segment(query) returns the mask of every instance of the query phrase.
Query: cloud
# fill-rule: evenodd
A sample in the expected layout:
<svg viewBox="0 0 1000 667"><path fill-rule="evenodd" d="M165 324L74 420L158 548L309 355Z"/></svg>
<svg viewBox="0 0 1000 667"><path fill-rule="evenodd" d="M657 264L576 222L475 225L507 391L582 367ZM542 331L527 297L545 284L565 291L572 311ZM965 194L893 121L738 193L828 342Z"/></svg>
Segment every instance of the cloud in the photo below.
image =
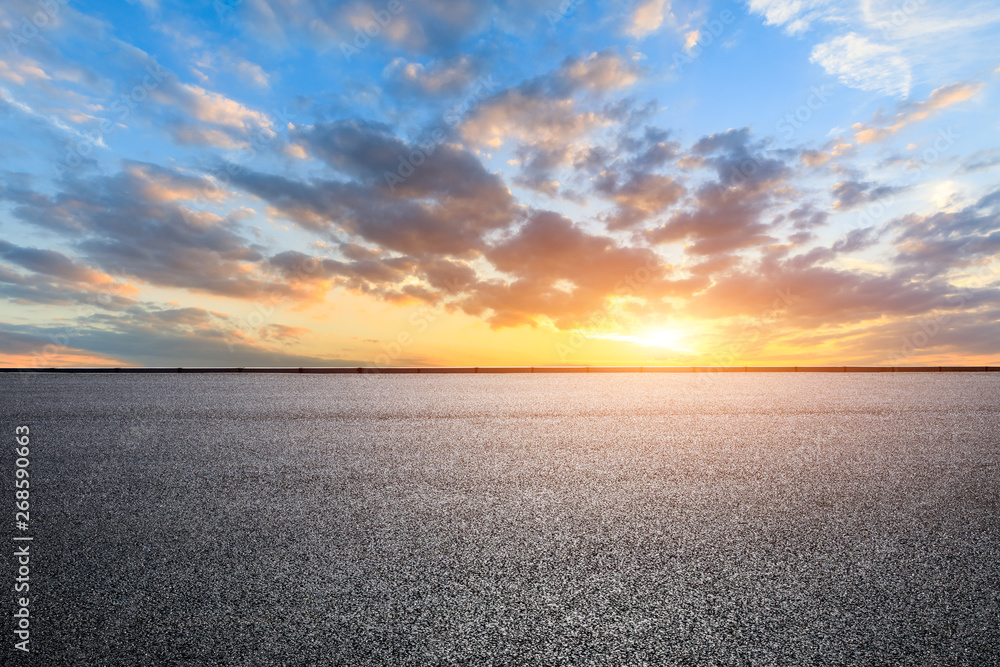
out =
<svg viewBox="0 0 1000 667"><path fill-rule="evenodd" d="M836 137L825 145L822 150L814 149L806 149L801 151L799 155L800 160L808 167L813 168L820 167L828 163L835 158L852 155L856 150L856 146L846 140L842 137Z"/></svg>
<svg viewBox="0 0 1000 667"><path fill-rule="evenodd" d="M440 257L399 256L346 243L339 249L346 259L318 258L291 250L269 258L288 280L328 281L391 302L443 303L485 320L494 328L534 325L549 319L562 329L572 328L605 305L606 299L622 288L622 281L640 271L646 275L643 294L655 300L666 295L686 294L696 286L705 286L705 281L668 280L672 270L650 248L622 246L611 238L591 233L566 218L549 211L533 211L521 226L484 248L482 256L491 266L485 273L468 262Z"/></svg>
<svg viewBox="0 0 1000 667"><path fill-rule="evenodd" d="M578 111L572 100L525 95L522 91L513 90L477 109L461 126L462 137L472 145L499 148L508 140L515 139L529 143L548 142L566 145L604 123L602 116L592 111Z"/></svg>
<svg viewBox="0 0 1000 667"><path fill-rule="evenodd" d="M260 337L264 340L272 340L284 344L295 342L302 336L312 332L309 328L279 324L270 324L260 329Z"/></svg>
<svg viewBox="0 0 1000 667"><path fill-rule="evenodd" d="M965 173L971 173L990 169L1000 165L1000 148L992 148L978 151L969 156L963 160L961 170Z"/></svg>
<svg viewBox="0 0 1000 667"><path fill-rule="evenodd" d="M822 66L827 73L838 78L844 85L896 97L907 97L914 85L928 83L937 86L973 71L995 66L991 55L992 27L1000 21L1000 11L990 3L973 0L957 0L950 2L900 2L892 0L749 0L749 11L765 16L765 24L779 26L789 35L802 36L820 23L824 27L823 40L812 48L811 61Z"/></svg>
<svg viewBox="0 0 1000 667"><path fill-rule="evenodd" d="M548 73L497 93L474 109L460 127L461 136L472 145L497 147L514 138L526 143L565 146L589 131L607 122L604 116L596 111L579 109L574 97L581 93L601 94L630 86L637 80L640 70L637 64L610 50L605 50L582 59L569 57L558 68Z"/></svg>
<svg viewBox="0 0 1000 667"><path fill-rule="evenodd" d="M406 0L399 11L392 11L387 3L369 3L356 0L331 4L322 0L303 0L293 3L276 0L257 0L234 9L256 37L274 46L289 47L304 43L321 52L352 47L358 33L372 41L413 53L428 54L442 54L453 52L458 45L481 34L495 24L502 25L509 10L508 6L515 6L520 15L539 16L546 10L544 3L502 2L497 3L484 0Z"/></svg>
<svg viewBox="0 0 1000 667"><path fill-rule="evenodd" d="M16 304L27 305L34 304L71 307L83 305L110 310L120 310L130 307L136 303L135 299L123 295L137 292L134 287L120 283L96 285L69 281L41 273L24 275L0 265L0 295Z"/></svg>
<svg viewBox="0 0 1000 667"><path fill-rule="evenodd" d="M0 341L16 341L15 355L20 351L22 356L13 356L6 347L3 362L8 366L21 359L31 366L37 365L37 358L46 366L78 365L123 366L227 366L246 367L359 366L368 364L358 360L297 354L250 337L218 321L212 326L196 327L180 324L174 325L141 309L131 313L112 317L80 318L63 326L16 326L8 323L0 328ZM66 336L67 329L72 332L67 347L45 353L44 345Z"/></svg>
<svg viewBox="0 0 1000 667"><path fill-rule="evenodd" d="M31 81L50 80L51 78L44 70L37 61L29 58L19 58L7 60L9 59L0 60L0 80L4 80L15 84L22 85Z"/></svg>
<svg viewBox="0 0 1000 667"><path fill-rule="evenodd" d="M402 58L394 58L383 71L383 76L391 87L404 93L426 97L457 94L466 89L479 74L481 67L470 55L462 55L433 61L427 65L417 62L412 62Z"/></svg>
<svg viewBox="0 0 1000 667"><path fill-rule="evenodd" d="M395 256L380 250L363 249L353 244L342 244L340 250L346 260L314 257L295 251L286 251L270 258L270 262L290 283L328 281L336 285L394 303L409 302L423 302L437 304L453 298L470 288L478 279L476 272L467 262L439 258Z"/></svg>
<svg viewBox="0 0 1000 667"><path fill-rule="evenodd" d="M877 185L871 182L851 180L838 182L831 188L831 192L835 198L834 208L841 210L847 210L862 204L872 202L885 197L894 195L906 188L901 187L884 185Z"/></svg>
<svg viewBox="0 0 1000 667"><path fill-rule="evenodd" d="M272 139L275 135L272 122L267 114L250 108L226 96L195 85L181 83L173 78L169 78L149 94L151 98L165 107L179 111L182 115L168 116L163 122L164 127L180 145L207 145L230 149L249 146L252 139Z"/></svg>
<svg viewBox="0 0 1000 667"><path fill-rule="evenodd" d="M687 253L698 255L709 255L728 252L774 242L774 238L768 235L769 226L758 220L771 201L764 193L747 191L737 188L722 188L715 184L707 184L697 190L693 210L683 211L674 214L662 225L649 230L644 234L650 243L657 244L687 242Z"/></svg>
<svg viewBox="0 0 1000 667"><path fill-rule="evenodd" d="M233 177L233 184L265 200L275 209L308 229L339 240L341 235L358 238L401 253L417 256L447 254L467 257L483 250L484 235L512 224L517 213L511 193L499 177L486 171L475 156L453 144L425 146L409 144L391 134L386 126L358 121L338 121L296 129L294 136L345 179L319 178L302 181L245 170Z"/></svg>
<svg viewBox="0 0 1000 667"><path fill-rule="evenodd" d="M194 71L205 84L212 78L205 74L203 70L208 70L225 75L233 74L242 82L263 89L269 88L271 84L269 74L259 65L238 55L228 48L223 47L215 50L203 52L194 63Z"/></svg>
<svg viewBox="0 0 1000 667"><path fill-rule="evenodd" d="M558 328L568 329L578 326L586 317L603 306L606 299L622 289L625 280L641 270L648 276L642 287L643 295L653 299L690 289L689 283L676 284L667 279L673 270L649 248L621 246L608 237L592 234L568 219L551 211L536 211L518 231L489 249L485 255L497 270L509 276L511 281L494 280L476 283L471 294L460 302L462 309L472 315L482 317L495 328L536 324L540 318L552 319Z"/></svg>
<svg viewBox="0 0 1000 667"><path fill-rule="evenodd" d="M658 30L661 26L665 18L671 17L671 0L638 0L631 11L626 28L626 32L633 37L641 38Z"/></svg>
<svg viewBox="0 0 1000 667"><path fill-rule="evenodd" d="M973 98L985 85L981 82L958 82L932 91L927 100L907 103L900 105L899 110L890 120L877 117L868 123L857 123L852 126L855 141L860 144L873 143L891 137L909 125L926 119L935 113Z"/></svg>
<svg viewBox="0 0 1000 667"><path fill-rule="evenodd" d="M140 163L126 163L124 170L115 176L68 180L63 183L64 190L53 196L21 191L2 193L19 204L14 210L14 216L23 222L64 234L80 258L112 275L130 276L151 284L244 299L271 298L275 296L306 298L305 294L295 294L284 285L272 282L256 270L255 265L264 258L259 248L245 239L237 216L221 217L207 211L193 211L180 202L197 191L191 186L198 181L179 174L170 175L162 168ZM59 262L51 257L47 261L54 268Z"/></svg>
<svg viewBox="0 0 1000 667"><path fill-rule="evenodd" d="M813 49L810 60L823 67L827 73L838 78L841 83L848 86L893 96L908 97L913 81L913 77L909 61L898 47L878 43L855 33L849 33L818 45Z"/></svg>
<svg viewBox="0 0 1000 667"><path fill-rule="evenodd" d="M292 136L333 169L350 177L367 186L388 186L386 172L403 177L402 183L393 183L389 194L401 198L425 198L476 199L482 203L502 210L509 206L510 195L499 176L487 172L473 154L451 143L423 144L408 143L394 135L388 126L359 120L344 120L297 128ZM407 169L400 170L401 164L412 166L412 173Z"/></svg>
<svg viewBox="0 0 1000 667"><path fill-rule="evenodd" d="M971 299L980 300L989 293L981 291L975 295L959 292L950 295L944 307L915 316L904 316L882 323L872 323L849 337L831 333L814 339L791 337L790 344L836 344L836 353L841 358L856 359L858 364L887 365L947 365L959 360L967 364L992 364L1000 349L995 333L996 322L1000 319L1000 310L979 308ZM991 296L995 304L996 293Z"/></svg>
<svg viewBox="0 0 1000 667"><path fill-rule="evenodd" d="M691 147L691 153L703 159L701 164L715 168L720 184L725 187L737 186L749 191L758 191L766 189L787 178L791 172L782 160L767 156L764 142L752 142L749 127L711 135L702 138Z"/></svg>
<svg viewBox="0 0 1000 667"><path fill-rule="evenodd" d="M269 127L271 123L266 114L253 110L223 95L209 91L194 85L179 84L175 91L176 95L172 101L195 118L207 123L242 130L259 127Z"/></svg>
<svg viewBox="0 0 1000 667"><path fill-rule="evenodd" d="M17 246L6 241L0 240L0 257L34 272L69 281L94 285L106 284L111 282L110 277L105 274L89 268L59 252L51 250Z"/></svg>
<svg viewBox="0 0 1000 667"><path fill-rule="evenodd" d="M781 315L782 329L793 331L801 331L812 327L862 323L886 317L908 316L954 306L950 298L957 289L945 281L913 281L907 272L872 274L815 265L827 260L829 256L801 255L784 259L766 255L758 264L716 278L711 287L695 296L688 303L686 311L694 317L715 318L738 316L757 317L772 308L783 293L789 296L791 302Z"/></svg>
<svg viewBox="0 0 1000 667"><path fill-rule="evenodd" d="M13 368L58 367L87 367L120 366L125 365L115 354L102 355L81 347L73 347L53 344L53 340L61 340L57 337L65 334L64 330L53 328L47 331L28 328L12 331L13 325L0 324L0 365Z"/></svg>
<svg viewBox="0 0 1000 667"><path fill-rule="evenodd" d="M992 265L1000 252L1000 190L996 190L957 212L940 212L925 216L909 215L895 220L889 226L889 230L895 233L894 241L897 248L895 263L909 266L915 274L934 276L946 274L957 268L981 264Z"/></svg>
<svg viewBox="0 0 1000 667"><path fill-rule="evenodd" d="M565 60L557 71L550 76L551 90L555 93L571 94L579 90L595 92L606 92L631 86L638 78L640 70L637 65L611 50L591 53L586 59L569 57Z"/></svg>
<svg viewBox="0 0 1000 667"><path fill-rule="evenodd" d="M820 20L836 20L839 14L838 3L834 0L749 0L749 11L764 15L766 25L782 26L787 34L794 35L804 32L810 28L813 22Z"/></svg>
<svg viewBox="0 0 1000 667"><path fill-rule="evenodd" d="M774 238L767 234L769 225L760 221L761 215L772 205L773 191L790 176L791 171L782 160L768 156L765 143L751 141L749 128L704 136L691 147L689 155L699 167L716 171L717 180L706 182L695 190L693 200L676 212L662 225L644 231L645 238L652 244L688 242L687 253L697 255L724 253L773 242Z"/></svg>
<svg viewBox="0 0 1000 667"><path fill-rule="evenodd" d="M618 204L618 211L608 220L608 228L614 230L630 228L664 212L680 200L685 191L684 187L671 177L658 174L635 173L627 180L620 184L614 179L602 179L597 188Z"/></svg>

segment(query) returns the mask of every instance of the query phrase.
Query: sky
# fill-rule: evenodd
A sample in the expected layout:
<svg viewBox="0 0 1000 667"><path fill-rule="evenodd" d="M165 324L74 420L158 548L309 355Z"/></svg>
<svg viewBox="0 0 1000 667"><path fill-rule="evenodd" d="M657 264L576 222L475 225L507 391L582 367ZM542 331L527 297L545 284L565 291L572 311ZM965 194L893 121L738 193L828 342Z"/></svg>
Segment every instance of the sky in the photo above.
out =
<svg viewBox="0 0 1000 667"><path fill-rule="evenodd" d="M356 366L522 365L999 364L1000 355L1000 5L976 0L753 0L747 1L459 0L288 1L268 0L129 1L4 0L0 13L0 366Z"/></svg>

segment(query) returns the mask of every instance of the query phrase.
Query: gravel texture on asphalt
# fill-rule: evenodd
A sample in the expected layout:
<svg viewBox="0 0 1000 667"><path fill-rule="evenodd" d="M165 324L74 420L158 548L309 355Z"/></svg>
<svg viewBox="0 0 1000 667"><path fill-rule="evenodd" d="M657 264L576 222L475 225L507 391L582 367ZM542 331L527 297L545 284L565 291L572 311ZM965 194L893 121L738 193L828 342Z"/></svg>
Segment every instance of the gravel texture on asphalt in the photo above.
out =
<svg viewBox="0 0 1000 667"><path fill-rule="evenodd" d="M13 520L13 427L31 427L32 655L15 656L9 611L0 658L4 664L85 665L91 664L598 665L1000 664L1000 375L914 375L708 374L702 375L325 376L209 375L1 376L4 497ZM9 536L1 586L11 591L14 569Z"/></svg>

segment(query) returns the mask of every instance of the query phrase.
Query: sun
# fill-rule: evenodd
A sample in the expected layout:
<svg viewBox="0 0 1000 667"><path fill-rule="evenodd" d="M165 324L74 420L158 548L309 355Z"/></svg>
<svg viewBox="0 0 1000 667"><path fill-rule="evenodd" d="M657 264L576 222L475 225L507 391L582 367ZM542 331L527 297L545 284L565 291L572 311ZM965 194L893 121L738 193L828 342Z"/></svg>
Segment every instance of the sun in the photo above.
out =
<svg viewBox="0 0 1000 667"><path fill-rule="evenodd" d="M674 328L664 327L645 330L635 335L634 341L642 345L652 347L661 347L675 349L682 349L685 336L682 332Z"/></svg>
<svg viewBox="0 0 1000 667"><path fill-rule="evenodd" d="M646 347L661 348L684 352L690 352L689 348L684 343L687 334L678 328L661 326L639 330L632 334L604 333L593 334L593 337L632 343Z"/></svg>

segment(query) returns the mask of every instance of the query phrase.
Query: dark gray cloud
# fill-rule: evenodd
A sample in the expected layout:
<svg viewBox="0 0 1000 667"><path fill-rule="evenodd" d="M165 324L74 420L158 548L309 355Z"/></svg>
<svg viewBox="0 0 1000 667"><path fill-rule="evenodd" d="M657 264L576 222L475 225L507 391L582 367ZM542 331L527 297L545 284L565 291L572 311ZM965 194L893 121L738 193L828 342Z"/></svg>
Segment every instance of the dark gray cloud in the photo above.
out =
<svg viewBox="0 0 1000 667"><path fill-rule="evenodd" d="M873 227L853 229L829 246L821 246L815 247L802 255L796 256L796 265L801 266L809 266L834 260L838 255L848 255L864 250L873 246L880 240L881 233ZM811 239L813 235L809 235L799 245ZM784 249L786 253L790 251L789 247Z"/></svg>
<svg viewBox="0 0 1000 667"><path fill-rule="evenodd" d="M355 366L368 364L360 360L313 356L290 353L279 348L270 347L256 340L232 338L224 329L193 330L151 325L120 319L99 318L72 328L69 338L63 338L68 330L64 327L32 326L28 327L0 323L0 342L13 344L23 355L40 355L43 365L51 365L58 355L103 357L109 365L120 363L144 366ZM56 350L44 347L51 344L52 339L69 341L67 345Z"/></svg>
<svg viewBox="0 0 1000 667"><path fill-rule="evenodd" d="M872 182L853 180L839 182L832 186L831 192L835 199L833 207L840 210L847 210L862 204L872 202L899 193L907 188L885 185L878 185Z"/></svg>
<svg viewBox="0 0 1000 667"><path fill-rule="evenodd" d="M0 257L8 261L37 273L72 282L93 283L101 280L102 274L87 267L59 252L53 250L21 247L0 239Z"/></svg>
<svg viewBox="0 0 1000 667"><path fill-rule="evenodd" d="M319 124L299 130L295 136L333 169L346 177L342 180L316 178L306 182L245 170L232 177L234 185L254 194L306 228L340 240L343 235L374 243L385 249L416 256L450 255L470 257L484 250L486 234L510 226L520 215L512 196L500 177L487 171L474 155L451 144L418 145L407 143L392 135L386 126L353 120Z"/></svg>
<svg viewBox="0 0 1000 667"><path fill-rule="evenodd" d="M703 158L704 164L711 167L717 172L719 184L724 187L738 187L749 192L755 192L771 187L777 183L786 179L791 175L791 171L784 161L767 155L766 143L762 141L752 142L750 128L741 128L707 136L696 142L691 148L691 154Z"/></svg>
<svg viewBox="0 0 1000 667"><path fill-rule="evenodd" d="M788 218L792 221L794 230L810 230L826 224L829 217L829 213L818 209L813 205L809 203L804 203L788 213Z"/></svg>
<svg viewBox="0 0 1000 667"><path fill-rule="evenodd" d="M338 240L343 236L356 237L400 253L418 255L453 255L467 257L474 255L485 247L484 236L491 231L508 226L517 213L509 201L499 208L488 208L474 198L443 196L437 199L425 200L421 198L391 195L384 187L317 179L309 182L301 182L281 177L248 171L233 178L235 185L265 200L284 215L306 228Z"/></svg>
<svg viewBox="0 0 1000 667"><path fill-rule="evenodd" d="M616 230L633 228L663 213L679 202L685 191L684 187L672 177L634 171L626 181L620 183L614 174L607 174L596 182L596 191L618 203L618 210L607 218L608 229Z"/></svg>
<svg viewBox="0 0 1000 667"><path fill-rule="evenodd" d="M792 305L782 306L781 325L796 330L808 328L867 322L885 317L892 318L915 316L941 309L969 308L970 301L959 303L954 297L960 290L945 280L913 281L910 274L904 271L886 274L868 274L815 265L823 257L801 255L785 259L767 255L759 264L715 277L714 285L690 300L686 311L695 316L711 318L739 315L754 318L769 310L784 293L791 296ZM981 290L977 298L998 303L999 290Z"/></svg>
<svg viewBox="0 0 1000 667"><path fill-rule="evenodd" d="M699 188L695 195L693 209L675 213L661 226L648 230L644 237L653 244L689 242L687 252L696 255L712 255L772 243L777 239L768 234L771 226L759 220L772 201L767 193L758 191L748 192L741 188L721 188L718 183L710 183Z"/></svg>
<svg viewBox="0 0 1000 667"><path fill-rule="evenodd" d="M978 151L964 159L961 164L960 170L965 173L970 173L990 169L1000 165L1000 148L992 148Z"/></svg>
<svg viewBox="0 0 1000 667"><path fill-rule="evenodd" d="M112 310L118 310L132 306L135 302L127 293L127 287L106 274L97 271L58 251L19 246L0 239L0 259L30 272L22 273L0 263L0 296L17 303L68 306L85 305Z"/></svg>
<svg viewBox="0 0 1000 667"><path fill-rule="evenodd" d="M709 168L716 173L716 179L706 182L695 190L693 198L686 202L661 225L647 230L644 235L649 243L657 244L686 242L686 253L701 256L722 253L773 243L777 240L769 234L774 224L763 222L761 218L774 204L774 191L792 174L785 162L769 155L765 141L752 141L749 129L744 128L704 137L693 145L684 160L689 167Z"/></svg>
<svg viewBox="0 0 1000 667"><path fill-rule="evenodd" d="M260 247L245 238L239 218L231 217L221 218L206 211L191 211L182 204L185 200L195 198L203 181L141 163L125 163L123 171L114 176L77 177L64 180L61 191L52 196L35 193L14 192L13 215L21 221L62 233L76 251L78 259L60 258L48 251L8 250L9 259L29 268L67 279L73 272L78 280L86 276L80 260L114 276L133 277L155 285L180 288L243 299L293 295L285 285L268 280L266 276L247 272L246 267L264 260Z"/></svg>
<svg viewBox="0 0 1000 667"><path fill-rule="evenodd" d="M900 218L889 224L888 231L894 234L894 241L898 251L895 258L896 264L907 265L916 275L935 276L946 274L956 268L979 264L991 260L1000 254L1000 190L996 190L969 206L957 212L941 212L925 216L911 215Z"/></svg>
<svg viewBox="0 0 1000 667"><path fill-rule="evenodd" d="M478 199L485 207L507 209L511 204L510 196L501 178L487 171L474 154L451 145L440 143L417 144L405 142L394 135L387 125L356 120L342 120L301 128L292 135L309 150L335 170L354 179L356 183L377 189L378 196L421 199L430 197L457 200ZM398 178L387 179L387 174Z"/></svg>

